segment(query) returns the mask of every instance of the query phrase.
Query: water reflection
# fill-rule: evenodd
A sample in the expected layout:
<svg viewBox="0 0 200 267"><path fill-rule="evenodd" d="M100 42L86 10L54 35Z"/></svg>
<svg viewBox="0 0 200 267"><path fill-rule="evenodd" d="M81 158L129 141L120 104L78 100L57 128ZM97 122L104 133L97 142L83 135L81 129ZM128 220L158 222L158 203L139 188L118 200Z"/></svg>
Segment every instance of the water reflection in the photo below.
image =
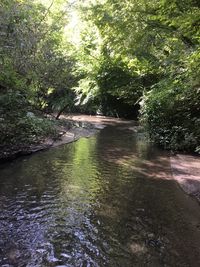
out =
<svg viewBox="0 0 200 267"><path fill-rule="evenodd" d="M167 156L159 151L146 140L143 134L135 134L124 125L117 127L111 126L102 130L97 136L88 139L84 138L75 143L67 145L44 152L1 166L0 175L0 265L15 266L74 266L178 266L199 266L200 262L199 243L199 231L195 229L200 220L200 215L198 207L182 193L171 179L169 162Z"/></svg>

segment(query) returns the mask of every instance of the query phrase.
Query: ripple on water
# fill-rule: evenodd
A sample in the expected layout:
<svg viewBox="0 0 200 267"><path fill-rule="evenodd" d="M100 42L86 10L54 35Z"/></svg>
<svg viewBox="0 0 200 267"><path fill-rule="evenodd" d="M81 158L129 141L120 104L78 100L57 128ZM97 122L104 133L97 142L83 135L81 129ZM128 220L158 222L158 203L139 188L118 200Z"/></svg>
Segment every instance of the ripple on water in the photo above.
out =
<svg viewBox="0 0 200 267"><path fill-rule="evenodd" d="M33 155L25 161L18 160L1 170L0 205L0 266L32 267L71 266L75 267L86 266L126 267L139 266L199 266L199 257L195 256L195 264L191 265L180 239L184 239L185 245L191 256L193 252L190 248L196 238L189 226L190 222L180 211L180 200L177 196L179 192L172 182L159 181L152 178L151 172L155 165L149 164L149 159L157 157L145 140L137 137L123 127L118 129L113 127L103 130L96 136L89 139L80 139L78 142ZM150 176L146 170L148 163L150 167L149 171ZM194 238L190 244L190 237ZM198 255L193 247L194 254Z"/></svg>

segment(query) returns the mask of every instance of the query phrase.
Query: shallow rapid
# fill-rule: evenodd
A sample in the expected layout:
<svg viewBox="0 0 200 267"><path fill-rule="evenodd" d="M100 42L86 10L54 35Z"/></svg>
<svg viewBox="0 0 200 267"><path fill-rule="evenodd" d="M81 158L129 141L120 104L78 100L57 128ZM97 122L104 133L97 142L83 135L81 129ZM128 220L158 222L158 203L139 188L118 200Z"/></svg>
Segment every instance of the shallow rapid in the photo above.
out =
<svg viewBox="0 0 200 267"><path fill-rule="evenodd" d="M90 138L83 138L74 143L68 144L7 163L0 166L0 266L29 267L49 267L54 266L81 267L104 266L108 267L157 266L189 266L193 267L200 266L200 210L198 204L181 190L172 178L169 160L167 153L161 151L148 142L143 133L134 133L128 125L122 125L115 126L109 126Z"/></svg>

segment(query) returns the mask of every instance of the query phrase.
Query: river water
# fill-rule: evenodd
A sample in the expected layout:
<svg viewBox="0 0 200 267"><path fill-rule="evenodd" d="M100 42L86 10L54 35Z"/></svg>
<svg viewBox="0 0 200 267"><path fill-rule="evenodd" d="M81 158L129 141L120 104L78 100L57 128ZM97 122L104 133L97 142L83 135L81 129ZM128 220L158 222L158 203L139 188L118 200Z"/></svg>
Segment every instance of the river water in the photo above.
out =
<svg viewBox="0 0 200 267"><path fill-rule="evenodd" d="M0 266L29 267L62 266L81 267L104 266L108 267L157 266L200 266L200 210L198 204L188 196L184 194L172 178L167 154L152 146L145 138L143 134L135 133L126 125L120 125L107 127L91 138L83 138L78 141L13 161L0 166Z"/></svg>

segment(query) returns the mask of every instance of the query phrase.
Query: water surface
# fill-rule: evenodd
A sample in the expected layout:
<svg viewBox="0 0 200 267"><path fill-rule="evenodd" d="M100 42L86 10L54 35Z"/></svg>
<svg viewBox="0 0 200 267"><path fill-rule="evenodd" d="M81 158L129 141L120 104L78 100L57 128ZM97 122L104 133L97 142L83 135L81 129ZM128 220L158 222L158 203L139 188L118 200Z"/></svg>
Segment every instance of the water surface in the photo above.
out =
<svg viewBox="0 0 200 267"><path fill-rule="evenodd" d="M196 202L182 192L172 178L167 154L158 150L146 141L143 134L134 133L124 124L116 126L110 126L102 130L94 137L81 139L75 143L69 144L14 161L0 166L0 266L33 267L67 266L76 267L104 266L108 267L157 266L200 266L200 210Z"/></svg>

